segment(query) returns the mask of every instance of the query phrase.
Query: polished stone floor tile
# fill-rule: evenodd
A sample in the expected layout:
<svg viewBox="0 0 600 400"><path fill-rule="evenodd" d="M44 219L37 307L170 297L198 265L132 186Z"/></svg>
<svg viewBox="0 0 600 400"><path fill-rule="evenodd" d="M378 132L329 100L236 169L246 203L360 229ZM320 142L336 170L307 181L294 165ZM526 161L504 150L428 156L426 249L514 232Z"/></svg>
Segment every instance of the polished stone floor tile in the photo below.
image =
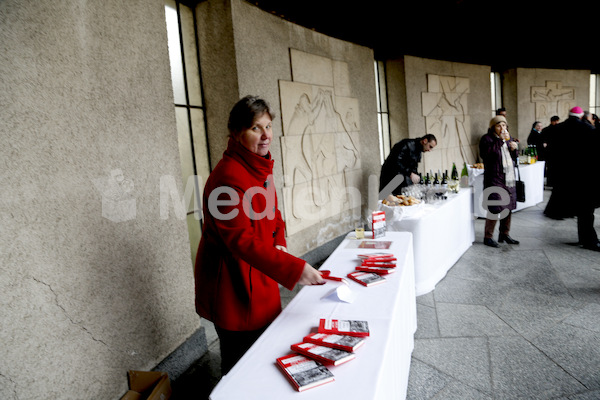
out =
<svg viewBox="0 0 600 400"><path fill-rule="evenodd" d="M596 304L588 304L587 306L572 314L567 318L563 322L563 323L586 329L600 334L600 305ZM600 347L600 343L598 343L598 347Z"/></svg>
<svg viewBox="0 0 600 400"><path fill-rule="evenodd" d="M434 297L437 302L464 304L473 304L491 306L500 304L502 300L502 294L510 289L505 283L491 280L475 280L456 278L447 275L436 287L434 291Z"/></svg>
<svg viewBox="0 0 600 400"><path fill-rule="evenodd" d="M493 337L489 339L492 377L494 389L494 395L496 399L549 399L567 394L574 394L586 389L579 381L565 371L537 348L523 338L513 336L511 337Z"/></svg>
<svg viewBox="0 0 600 400"><path fill-rule="evenodd" d="M485 392L490 392L492 388L491 381L488 339L483 337L455 338L421 339L415 340L415 348L413 352L413 358L418 360L463 383L469 386Z"/></svg>
<svg viewBox="0 0 600 400"><path fill-rule="evenodd" d="M436 309L432 307L420 304L417 304L417 317L418 323L417 330L414 337L417 339L426 338L440 338L440 333L437 316Z"/></svg>
<svg viewBox="0 0 600 400"><path fill-rule="evenodd" d="M584 303L574 300L570 295L563 295L559 297L536 293L520 289L513 288L509 290L504 294L501 305L490 308L496 315L508 324L517 332L526 339L533 339L541 333L551 328L570 316L582 307Z"/></svg>
<svg viewBox="0 0 600 400"><path fill-rule="evenodd" d="M442 337L468 337L491 336L504 336L517 335L516 331L485 306L444 303L437 303L437 310L439 325L439 330Z"/></svg>
<svg viewBox="0 0 600 400"><path fill-rule="evenodd" d="M580 394L578 394L562 398L559 400L596 400L600 399L600 390L596 391L587 391Z"/></svg>
<svg viewBox="0 0 600 400"><path fill-rule="evenodd" d="M453 400L493 400L493 398L490 394L461 383L455 380L448 384L437 394L436 399Z"/></svg>
<svg viewBox="0 0 600 400"><path fill-rule="evenodd" d="M575 379L589 389L600 389L600 333L590 330L577 327L565 323L556 325L556 326L544 332L534 339L532 343L564 370L571 375Z"/></svg>
<svg viewBox="0 0 600 400"><path fill-rule="evenodd" d="M431 367L413 357L410 368L411 382L407 389L407 399L414 400L427 400L433 398L449 384L454 379Z"/></svg>

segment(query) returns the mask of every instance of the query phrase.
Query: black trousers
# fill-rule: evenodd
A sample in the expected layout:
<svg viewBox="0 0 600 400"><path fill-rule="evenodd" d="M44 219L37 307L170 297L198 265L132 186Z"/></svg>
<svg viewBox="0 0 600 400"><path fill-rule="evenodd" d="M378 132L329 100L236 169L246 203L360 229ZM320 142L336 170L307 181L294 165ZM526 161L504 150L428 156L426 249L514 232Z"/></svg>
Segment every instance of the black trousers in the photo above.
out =
<svg viewBox="0 0 600 400"><path fill-rule="evenodd" d="M248 331L234 331L226 330L215 325L215 328L220 341L221 361L221 365L222 375L226 375L239 360L266 329L267 327L258 330Z"/></svg>
<svg viewBox="0 0 600 400"><path fill-rule="evenodd" d="M509 214L504 218L500 220L500 224L499 231L500 234L508 235L510 230L511 223L512 211L509 210ZM484 234L484 238L492 238L496 224L497 220L493 219L486 219L485 223Z"/></svg>
<svg viewBox="0 0 600 400"><path fill-rule="evenodd" d="M595 221L594 212L595 208L590 205L584 205L579 208L577 214L577 226L578 232L579 244L585 246L595 246L598 241L598 237L596 232L594 228L594 219Z"/></svg>

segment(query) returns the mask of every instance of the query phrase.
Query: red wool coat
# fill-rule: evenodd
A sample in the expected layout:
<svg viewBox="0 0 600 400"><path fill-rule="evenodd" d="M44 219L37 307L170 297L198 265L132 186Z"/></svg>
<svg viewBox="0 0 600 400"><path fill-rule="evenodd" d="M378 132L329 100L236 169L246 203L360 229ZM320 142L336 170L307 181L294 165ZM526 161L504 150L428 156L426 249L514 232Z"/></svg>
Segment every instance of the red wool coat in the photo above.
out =
<svg viewBox="0 0 600 400"><path fill-rule="evenodd" d="M278 282L288 289L293 288L300 278L305 261L277 249L275 245L286 245L284 234L284 223L279 212L272 174L273 160L264 158L251 152L230 138L226 151L206 182L203 197L204 225L195 267L196 309L199 315L211 321L221 328L236 331L256 330L264 327L274 320L281 310L281 305Z"/></svg>

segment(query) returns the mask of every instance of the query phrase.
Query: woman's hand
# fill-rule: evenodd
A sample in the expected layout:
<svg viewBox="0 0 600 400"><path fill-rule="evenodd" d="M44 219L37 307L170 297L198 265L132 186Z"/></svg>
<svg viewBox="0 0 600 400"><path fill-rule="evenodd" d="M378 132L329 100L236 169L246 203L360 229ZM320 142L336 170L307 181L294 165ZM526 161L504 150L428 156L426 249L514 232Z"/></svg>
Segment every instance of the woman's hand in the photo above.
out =
<svg viewBox="0 0 600 400"><path fill-rule="evenodd" d="M303 271L301 276L297 284L306 285L320 285L325 284L325 280L322 277L322 273L314 268L309 264L305 263Z"/></svg>
<svg viewBox="0 0 600 400"><path fill-rule="evenodd" d="M510 140L509 145L510 150L514 151L518 149L518 144L516 142L512 141L511 142Z"/></svg>

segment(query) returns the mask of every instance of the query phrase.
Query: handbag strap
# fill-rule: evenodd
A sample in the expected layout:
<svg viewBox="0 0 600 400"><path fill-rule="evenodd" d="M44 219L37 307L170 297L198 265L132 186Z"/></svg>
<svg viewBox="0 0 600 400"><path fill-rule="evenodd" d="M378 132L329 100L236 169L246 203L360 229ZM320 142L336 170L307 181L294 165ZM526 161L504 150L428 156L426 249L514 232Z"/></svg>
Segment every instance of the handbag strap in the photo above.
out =
<svg viewBox="0 0 600 400"><path fill-rule="evenodd" d="M520 176L519 161L517 156L516 165L516 169L518 173L518 178L519 182L521 180Z"/></svg>

